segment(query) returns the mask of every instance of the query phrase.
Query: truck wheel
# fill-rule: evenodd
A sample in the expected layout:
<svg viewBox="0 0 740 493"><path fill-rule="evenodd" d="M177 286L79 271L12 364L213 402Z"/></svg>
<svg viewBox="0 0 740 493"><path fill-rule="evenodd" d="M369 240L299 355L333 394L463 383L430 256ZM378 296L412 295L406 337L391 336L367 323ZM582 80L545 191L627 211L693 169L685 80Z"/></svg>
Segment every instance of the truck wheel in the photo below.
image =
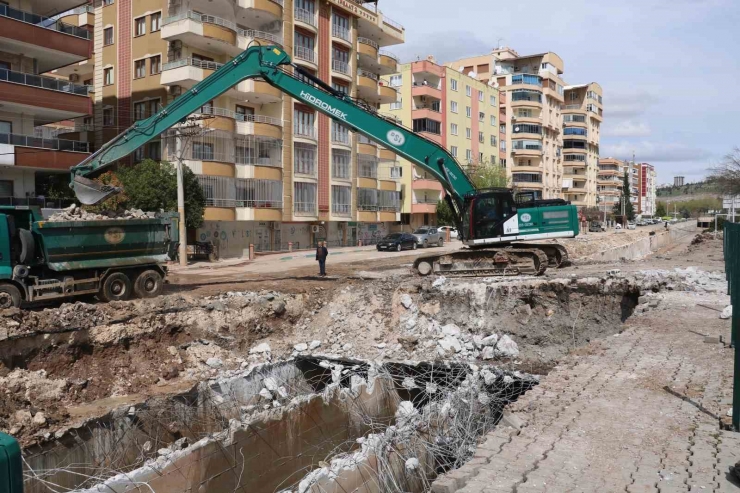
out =
<svg viewBox="0 0 740 493"><path fill-rule="evenodd" d="M19 308L21 304L22 298L20 290L15 286L11 284L7 283L2 283L0 286L0 309L6 309L14 307Z"/></svg>
<svg viewBox="0 0 740 493"><path fill-rule="evenodd" d="M137 297L142 298L152 298L160 295L163 288L163 279L160 273L154 270L146 270L137 277L134 286L134 291Z"/></svg>
<svg viewBox="0 0 740 493"><path fill-rule="evenodd" d="M104 301L121 301L129 299L131 297L132 287L130 279L123 272L114 272L106 278L101 289L100 294Z"/></svg>

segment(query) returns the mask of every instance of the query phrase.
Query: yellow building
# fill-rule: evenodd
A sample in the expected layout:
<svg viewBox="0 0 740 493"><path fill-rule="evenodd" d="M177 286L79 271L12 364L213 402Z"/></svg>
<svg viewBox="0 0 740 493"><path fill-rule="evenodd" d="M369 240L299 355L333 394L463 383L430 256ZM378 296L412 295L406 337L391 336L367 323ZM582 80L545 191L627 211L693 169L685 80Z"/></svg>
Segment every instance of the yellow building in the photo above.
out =
<svg viewBox="0 0 740 493"><path fill-rule="evenodd" d="M446 148L465 167L486 163L498 166L498 90L468 75L436 63L432 56L426 60L400 65L398 73L390 76L391 85L398 89L399 99L395 102L381 107L383 113L397 119L404 125ZM431 176L403 159L403 211L411 214L408 221L413 227L436 224L436 205L442 195L442 186Z"/></svg>
<svg viewBox="0 0 740 493"><path fill-rule="evenodd" d="M581 86L567 86L563 79L564 61L553 52L522 56L508 46L494 50L489 54L458 60L447 64L501 90L500 105L500 138L499 155L501 163L505 166L514 186L521 190L531 190L543 198L565 198L580 206L594 206L596 202L596 176L598 156L599 129L602 117L601 88L597 83ZM577 130L569 130L566 138L564 129L579 126L581 122L571 125L563 120L566 114L588 115L585 127L589 129L588 135L581 136ZM565 155L582 155L588 158L588 166L567 166ZM576 97L571 104L581 103L579 108L568 108L566 97ZM583 175L573 175L579 169ZM582 140L586 148L580 149Z"/></svg>
<svg viewBox="0 0 740 493"><path fill-rule="evenodd" d="M612 158L603 158L598 161L597 184L598 205L600 209L610 213L613 209L614 205L619 202L623 186L623 176L625 168L625 162Z"/></svg>
<svg viewBox="0 0 740 493"><path fill-rule="evenodd" d="M355 244L360 240L368 242L388 232L392 224L400 221L401 202L400 168L394 155L257 79L240 83L196 112L187 128L174 128L135 153L133 163L147 158L175 161L179 157L196 173L207 196L206 223L189 238L218 244L222 256L241 256L252 242L258 251L307 247L322 238L333 244ZM386 76L397 71L397 57L382 48L404 42L404 28L381 13L376 4L353 0L97 0L88 13L94 21L94 56L85 68L94 67L94 121L76 123L82 130L90 122L98 146L139 120L147 118L254 43L283 46L297 64L339 90L377 106L398 99Z"/></svg>

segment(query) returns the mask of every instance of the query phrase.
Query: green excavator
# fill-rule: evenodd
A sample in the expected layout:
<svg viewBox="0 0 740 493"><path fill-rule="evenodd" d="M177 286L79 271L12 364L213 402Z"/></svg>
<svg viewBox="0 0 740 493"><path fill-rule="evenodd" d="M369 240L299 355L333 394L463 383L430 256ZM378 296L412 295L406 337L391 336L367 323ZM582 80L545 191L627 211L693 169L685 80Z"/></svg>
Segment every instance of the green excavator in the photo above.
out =
<svg viewBox="0 0 740 493"><path fill-rule="evenodd" d="M72 169L72 187L82 204L96 204L119 192L116 187L102 185L90 178L104 168L129 155L170 128L185 121L193 113L243 80L258 78L356 132L378 143L433 175L443 186L446 200L454 214L456 225L463 243L468 248L439 255L428 255L417 259L413 265L422 276L433 273L449 275L541 275L549 265L562 266L568 262L567 250L558 244L528 244L521 241L575 237L579 231L577 208L564 200L538 200L530 193L516 193L506 188L478 190L451 154L441 146L379 114L371 107L335 89L292 62L290 56L280 47L252 46L184 93L155 115L137 122Z"/></svg>

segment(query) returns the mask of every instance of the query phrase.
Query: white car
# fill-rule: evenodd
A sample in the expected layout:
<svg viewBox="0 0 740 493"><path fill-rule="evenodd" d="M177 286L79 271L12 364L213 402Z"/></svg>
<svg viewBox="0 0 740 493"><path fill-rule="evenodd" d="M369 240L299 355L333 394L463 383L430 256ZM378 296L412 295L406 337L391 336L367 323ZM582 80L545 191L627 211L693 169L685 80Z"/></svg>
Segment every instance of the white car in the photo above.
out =
<svg viewBox="0 0 740 493"><path fill-rule="evenodd" d="M447 231L449 231L450 239L456 239L458 238L458 234L457 229L451 226L439 226L438 229L439 231L446 240L447 236Z"/></svg>
<svg viewBox="0 0 740 493"><path fill-rule="evenodd" d="M635 223L631 222L629 222L627 228L627 229L631 230L635 230L636 228L636 227Z"/></svg>

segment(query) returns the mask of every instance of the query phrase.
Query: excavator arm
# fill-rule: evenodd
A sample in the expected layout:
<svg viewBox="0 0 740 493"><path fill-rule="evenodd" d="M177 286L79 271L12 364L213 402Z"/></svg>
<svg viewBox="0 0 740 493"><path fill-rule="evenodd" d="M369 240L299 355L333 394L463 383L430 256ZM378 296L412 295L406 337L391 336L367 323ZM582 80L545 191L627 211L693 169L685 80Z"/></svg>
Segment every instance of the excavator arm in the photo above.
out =
<svg viewBox="0 0 740 493"><path fill-rule="evenodd" d="M454 158L441 146L397 124L362 107L346 95L337 91L294 65L296 71L315 84L295 77L284 70L284 66L292 65L290 58L281 48L256 46L249 48L179 97L157 114L136 123L72 169L72 186L79 200L85 204L95 204L120 191L116 187L102 186L88 177L118 160L127 156L171 127L185 120L189 115L245 79L260 78L285 93L385 147L433 175L442 184L459 223L465 195L475 191L475 187Z"/></svg>

